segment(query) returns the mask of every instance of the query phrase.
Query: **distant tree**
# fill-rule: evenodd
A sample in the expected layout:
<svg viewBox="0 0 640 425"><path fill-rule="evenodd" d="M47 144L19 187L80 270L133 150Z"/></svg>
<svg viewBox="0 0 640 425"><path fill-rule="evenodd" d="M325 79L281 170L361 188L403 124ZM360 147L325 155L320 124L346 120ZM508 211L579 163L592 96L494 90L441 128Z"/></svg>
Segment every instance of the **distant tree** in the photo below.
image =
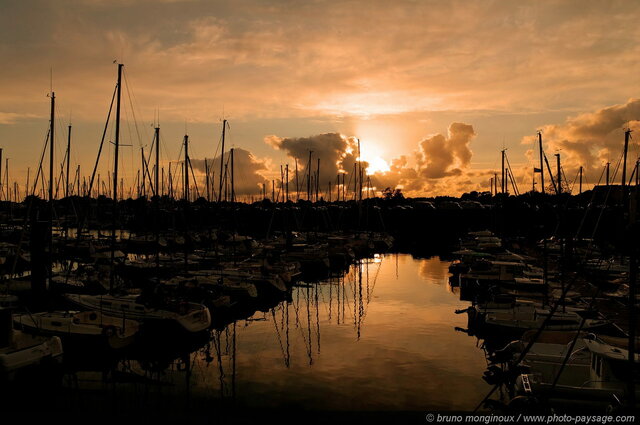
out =
<svg viewBox="0 0 640 425"><path fill-rule="evenodd" d="M404 196L401 189L397 188L392 190L389 186L382 191L382 195L383 199L388 200L403 200Z"/></svg>
<svg viewBox="0 0 640 425"><path fill-rule="evenodd" d="M392 198L393 194L393 191L389 186L382 191L382 198L386 200L390 200Z"/></svg>

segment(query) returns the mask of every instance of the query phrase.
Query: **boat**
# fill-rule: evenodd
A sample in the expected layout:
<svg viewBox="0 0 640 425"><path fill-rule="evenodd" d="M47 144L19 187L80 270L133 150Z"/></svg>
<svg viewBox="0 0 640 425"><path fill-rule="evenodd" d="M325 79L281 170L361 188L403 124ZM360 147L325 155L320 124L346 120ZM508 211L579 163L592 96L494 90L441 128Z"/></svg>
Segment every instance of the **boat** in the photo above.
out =
<svg viewBox="0 0 640 425"><path fill-rule="evenodd" d="M23 370L40 367L46 369L54 369L60 366L62 361L63 349L61 340L58 336L48 337L27 334L13 328L11 309L0 308L0 383L12 380Z"/></svg>
<svg viewBox="0 0 640 425"><path fill-rule="evenodd" d="M65 298L73 304L88 310L97 311L103 314L122 319L129 319L139 321L143 323L166 321L175 322L182 330L193 333L205 330L211 325L211 316L208 308L202 304L182 301L163 301L155 306L153 302L138 295L125 295L121 296L109 295L96 295L66 294Z"/></svg>
<svg viewBox="0 0 640 425"><path fill-rule="evenodd" d="M568 363L555 386L550 378L534 368L530 373L524 373L517 377L515 388L518 394L522 396L548 400L552 405L593 408L597 407L614 408L619 407L620 402L628 398L628 385L630 376L636 381L635 399L639 400L640 388L637 384L639 375L631 373L628 346L628 339L612 337L589 335L581 340L590 355L588 365ZM640 361L640 354L635 354L634 361L636 369ZM640 348L640 341L636 338L636 347Z"/></svg>
<svg viewBox="0 0 640 425"><path fill-rule="evenodd" d="M132 320L109 316L97 311L52 311L54 312L28 313L16 315L13 319L14 327L28 333L39 335L55 335L64 339L84 344L89 343L105 343L113 349L123 348L131 344L139 330L139 322Z"/></svg>
<svg viewBox="0 0 640 425"><path fill-rule="evenodd" d="M485 311L483 319L483 326L486 328L492 328L496 330L503 331L523 332L530 329L538 329L545 325L544 330L563 330L565 331L576 330L580 328L587 330L605 326L611 323L609 320L594 318L584 318L581 314L587 314L584 311L568 310L564 312L560 311L553 312L551 318L547 319L551 313L550 309L538 308L534 305L530 306L520 306L513 309L504 309Z"/></svg>

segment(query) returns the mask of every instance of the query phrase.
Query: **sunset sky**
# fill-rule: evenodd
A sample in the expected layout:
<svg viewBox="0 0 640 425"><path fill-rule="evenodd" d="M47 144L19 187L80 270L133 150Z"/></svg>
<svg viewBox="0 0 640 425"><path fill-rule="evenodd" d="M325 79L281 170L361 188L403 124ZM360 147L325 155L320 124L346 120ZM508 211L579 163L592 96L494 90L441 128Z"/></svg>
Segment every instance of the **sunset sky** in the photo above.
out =
<svg viewBox="0 0 640 425"><path fill-rule="evenodd" d="M80 163L83 176L93 167L116 78L116 61L124 64L122 144L122 171L130 183L140 165L140 146L150 147L154 117L158 110L162 135L162 162L178 161L183 135L189 133L192 161L197 173L202 172L202 159L215 157L224 117L229 120L228 147L238 148L239 190L244 193L258 193L260 184L278 176L281 164L306 163L310 148L321 158L321 184L326 185L341 169L349 173L357 156L355 138L361 139L362 158L370 163L371 178L377 188L400 187L410 195L456 195L469 190L488 190L489 179L500 166L500 150L505 147L522 192L531 190L532 143L537 130L542 130L549 161L560 151L567 178L572 181L579 165L585 166L588 181L596 182L607 160L615 166L622 151L625 127L640 130L639 70L640 46L640 3L633 1L284 1L240 0L231 2L187 0L0 0L0 144L9 160L10 179L24 187L28 167L37 168L48 126L50 75L57 100L56 168L63 159L68 121L73 122L71 168ZM112 166L112 146L108 147L99 167L104 176ZM636 130L629 156L630 168L638 157L640 136Z"/></svg>

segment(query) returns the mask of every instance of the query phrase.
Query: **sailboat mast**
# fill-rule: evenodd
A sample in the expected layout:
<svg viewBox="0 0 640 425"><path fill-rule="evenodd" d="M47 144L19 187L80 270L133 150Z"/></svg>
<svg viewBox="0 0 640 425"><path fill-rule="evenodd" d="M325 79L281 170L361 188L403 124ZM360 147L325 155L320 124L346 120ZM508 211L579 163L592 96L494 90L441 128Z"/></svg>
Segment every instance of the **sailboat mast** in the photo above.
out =
<svg viewBox="0 0 640 425"><path fill-rule="evenodd" d="M320 158L318 158L317 161L317 175L315 183L315 196L316 202L318 202L319 192L320 171Z"/></svg>
<svg viewBox="0 0 640 425"><path fill-rule="evenodd" d="M502 162L501 171L501 193L505 193L506 191L507 186L505 170L505 151L504 148L501 152L501 158Z"/></svg>
<svg viewBox="0 0 640 425"><path fill-rule="evenodd" d="M73 125L69 124L68 129L68 138L66 154L66 176L65 193L65 197L69 197L69 184L70 162L70 150L71 140L72 126Z"/></svg>
<svg viewBox="0 0 640 425"><path fill-rule="evenodd" d="M295 160L295 171L296 189L296 202L299 201L300 198L299 193L299 186L298 167L298 161L296 157Z"/></svg>
<svg viewBox="0 0 640 425"><path fill-rule="evenodd" d="M218 197L218 202L220 202L222 198L223 184L223 177L225 176L224 169L224 151L225 145L226 127L227 121L225 118L223 121L222 136L222 140L220 166L219 188Z"/></svg>
<svg viewBox="0 0 640 425"><path fill-rule="evenodd" d="M122 74L123 64L118 64L117 95L116 112L115 135L114 158L113 189L113 205L111 241L112 242L111 253L111 262L110 285L109 292L112 293L114 284L114 272L113 265L115 257L116 225L117 221L118 200L118 191L117 187L118 177L119 148L120 136L120 123Z"/></svg>
<svg viewBox="0 0 640 425"><path fill-rule="evenodd" d="M144 147L141 147L141 167L142 173L141 190L142 196L146 196L146 177L147 177L146 173L145 160L144 151Z"/></svg>
<svg viewBox="0 0 640 425"><path fill-rule="evenodd" d="M155 190L156 194L159 198L161 195L159 181L159 160L160 130L159 125L155 127L155 143L156 141L155 152Z"/></svg>
<svg viewBox="0 0 640 425"><path fill-rule="evenodd" d="M630 137L631 130L627 129L625 132L625 138L624 145L623 158L622 179L622 187L624 187L626 182L627 159L629 141Z"/></svg>
<svg viewBox="0 0 640 425"><path fill-rule="evenodd" d="M583 193L582 192L583 174L583 166L580 166L579 171L579 194Z"/></svg>
<svg viewBox="0 0 640 425"><path fill-rule="evenodd" d="M358 201L362 201L363 173L362 166L361 145L360 139L358 137L358 171L357 175L358 181L358 192L359 190L358 197Z"/></svg>
<svg viewBox="0 0 640 425"><path fill-rule="evenodd" d="M235 196L234 175L234 151L233 147L230 151L231 167L231 202L235 202Z"/></svg>
<svg viewBox="0 0 640 425"><path fill-rule="evenodd" d="M205 170L205 177L206 197L207 201L210 201L210 178L209 167L208 162L206 156L204 160Z"/></svg>
<svg viewBox="0 0 640 425"><path fill-rule="evenodd" d="M558 194L562 193L562 179L561 170L560 157L560 153L554 154L557 158L557 180L558 188L557 190Z"/></svg>
<svg viewBox="0 0 640 425"><path fill-rule="evenodd" d="M188 135L185 134L184 139L185 154L184 159L184 199L189 202L189 171L188 166L189 166L188 143Z"/></svg>
<svg viewBox="0 0 640 425"><path fill-rule="evenodd" d="M311 167L312 169L311 160L313 151L309 150L309 159L307 167L308 174L307 183L307 200L311 201Z"/></svg>
<svg viewBox="0 0 640 425"><path fill-rule="evenodd" d="M51 101L50 124L50 144L49 148L50 153L49 180L49 194L48 198L51 203L51 209L53 212L53 204L52 206L53 198L53 185L54 151L54 141L55 119L55 93L51 91Z"/></svg>
<svg viewBox="0 0 640 425"><path fill-rule="evenodd" d="M542 144L542 136L540 130L538 133L539 148L540 166L540 178L541 190L542 194L545 194L544 173L544 165L543 158L544 156Z"/></svg>
<svg viewBox="0 0 640 425"><path fill-rule="evenodd" d="M116 109L115 138L113 185L114 213L117 208L117 198L118 194L117 187L119 154L120 130L121 97L121 92L122 72L123 64L118 64L117 98ZM113 238L115 239L115 214L114 216Z"/></svg>

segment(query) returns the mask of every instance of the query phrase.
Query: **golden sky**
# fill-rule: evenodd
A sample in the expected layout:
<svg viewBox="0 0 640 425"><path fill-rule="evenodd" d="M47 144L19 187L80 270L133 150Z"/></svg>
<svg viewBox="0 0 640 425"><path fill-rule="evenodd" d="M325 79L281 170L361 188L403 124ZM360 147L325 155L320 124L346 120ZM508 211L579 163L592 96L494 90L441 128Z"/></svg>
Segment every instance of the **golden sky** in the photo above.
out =
<svg viewBox="0 0 640 425"><path fill-rule="evenodd" d="M624 126L637 127L640 116L638 77L640 3L632 1L280 1L242 0L231 2L187 0L1 0L0 5L0 144L10 161L10 178L23 185L27 167L36 168L48 125L50 74L57 99L58 130L56 160L61 162L69 119L73 124L72 170L80 163L84 175L93 165L116 77L115 60L125 64L126 83L123 92L123 144L123 171L129 180L139 166L140 146L150 147L155 110L159 111L164 162L177 161L185 128L192 142L192 159L214 158L224 116L230 123L228 146L245 149L246 192L258 191L258 184L279 174L279 165L305 159L312 146L325 164L321 181L335 180L334 170L349 170L355 155L353 141L358 137L377 186L399 186L413 195L459 194L469 190L487 190L489 178L499 166L499 151L505 147L523 192L531 187L531 136L542 129L549 157L560 151L570 180L580 164L586 166L589 180L596 180L605 161L616 162L622 146ZM100 166L104 175L110 167L110 147ZM639 155L635 139L629 162Z"/></svg>

